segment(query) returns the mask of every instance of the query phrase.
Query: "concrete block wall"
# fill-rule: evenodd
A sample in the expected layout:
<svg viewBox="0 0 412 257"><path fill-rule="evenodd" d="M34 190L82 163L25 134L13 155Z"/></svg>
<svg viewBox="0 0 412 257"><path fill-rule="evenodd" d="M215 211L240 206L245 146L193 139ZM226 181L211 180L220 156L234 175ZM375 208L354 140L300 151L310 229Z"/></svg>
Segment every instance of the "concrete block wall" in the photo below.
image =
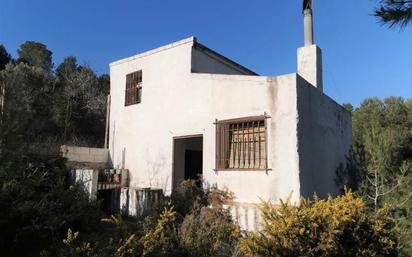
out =
<svg viewBox="0 0 412 257"><path fill-rule="evenodd" d="M61 146L61 152L64 158L67 158L69 162L77 162L98 163L108 163L109 161L109 151L108 149L100 148L92 148L84 147L70 146L65 145Z"/></svg>

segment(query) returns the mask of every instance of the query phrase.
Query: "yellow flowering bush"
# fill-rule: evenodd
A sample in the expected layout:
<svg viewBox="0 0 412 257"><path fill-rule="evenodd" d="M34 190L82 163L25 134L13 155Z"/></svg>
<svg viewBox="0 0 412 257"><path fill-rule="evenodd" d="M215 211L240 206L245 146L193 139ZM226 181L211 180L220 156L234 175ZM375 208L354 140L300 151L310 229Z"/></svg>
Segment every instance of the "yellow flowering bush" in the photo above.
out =
<svg viewBox="0 0 412 257"><path fill-rule="evenodd" d="M263 218L262 230L258 233L249 233L241 242L241 248L245 256L256 257L284 256L290 257L295 256L304 257L361 256L370 257L377 256L397 256L397 244L393 221L389 218L389 208L385 207L374 212L369 211L365 206L364 200L347 191L344 195L334 198L330 197L323 200L315 197L313 201L301 200L300 205L292 205L289 201L276 205L266 202L262 204L261 210Z"/></svg>

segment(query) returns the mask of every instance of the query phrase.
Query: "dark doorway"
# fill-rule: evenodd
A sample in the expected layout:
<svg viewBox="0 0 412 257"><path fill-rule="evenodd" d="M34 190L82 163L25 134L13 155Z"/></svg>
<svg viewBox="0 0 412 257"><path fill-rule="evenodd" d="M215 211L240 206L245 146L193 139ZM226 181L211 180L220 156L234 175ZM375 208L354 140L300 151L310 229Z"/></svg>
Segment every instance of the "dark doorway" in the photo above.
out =
<svg viewBox="0 0 412 257"><path fill-rule="evenodd" d="M184 137L174 138L173 159L173 186L174 188L179 185L180 182L184 180L191 179L195 180L201 178L203 171L203 136L190 136L188 137Z"/></svg>
<svg viewBox="0 0 412 257"><path fill-rule="evenodd" d="M192 150L186 150L185 153L185 180L190 179L195 180L199 178L199 173L201 176L202 172L203 161L202 158L202 151Z"/></svg>
<svg viewBox="0 0 412 257"><path fill-rule="evenodd" d="M120 189L112 189L108 190L98 190L97 195L97 200L101 200L101 206L104 213L109 214L117 213L117 212L121 210L119 209L120 203Z"/></svg>

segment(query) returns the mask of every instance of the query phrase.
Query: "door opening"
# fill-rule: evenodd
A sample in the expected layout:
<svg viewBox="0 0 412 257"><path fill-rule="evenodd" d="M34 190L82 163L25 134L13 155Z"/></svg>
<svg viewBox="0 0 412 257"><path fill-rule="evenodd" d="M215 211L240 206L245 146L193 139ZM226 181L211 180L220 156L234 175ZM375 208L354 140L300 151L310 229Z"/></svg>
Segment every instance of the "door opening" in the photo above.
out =
<svg viewBox="0 0 412 257"><path fill-rule="evenodd" d="M175 188L184 180L192 179L193 180L199 179L202 175L203 171L203 136L201 135L199 136L193 136L174 138L173 155L173 188Z"/></svg>

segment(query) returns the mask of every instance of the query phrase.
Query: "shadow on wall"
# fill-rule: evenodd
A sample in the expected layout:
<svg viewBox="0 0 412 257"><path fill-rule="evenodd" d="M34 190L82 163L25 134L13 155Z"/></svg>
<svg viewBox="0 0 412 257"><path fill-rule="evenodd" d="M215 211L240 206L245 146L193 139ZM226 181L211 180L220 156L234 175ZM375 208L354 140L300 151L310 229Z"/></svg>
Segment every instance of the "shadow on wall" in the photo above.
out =
<svg viewBox="0 0 412 257"><path fill-rule="evenodd" d="M298 129L299 178L300 180L300 193L303 198L312 198L314 193L323 198L328 197L329 194L333 196L339 194L339 189L336 183L336 171L338 167L347 165L345 157L349 154L351 142L351 128L350 115L344 108L322 93L303 79L299 77L297 87Z"/></svg>

